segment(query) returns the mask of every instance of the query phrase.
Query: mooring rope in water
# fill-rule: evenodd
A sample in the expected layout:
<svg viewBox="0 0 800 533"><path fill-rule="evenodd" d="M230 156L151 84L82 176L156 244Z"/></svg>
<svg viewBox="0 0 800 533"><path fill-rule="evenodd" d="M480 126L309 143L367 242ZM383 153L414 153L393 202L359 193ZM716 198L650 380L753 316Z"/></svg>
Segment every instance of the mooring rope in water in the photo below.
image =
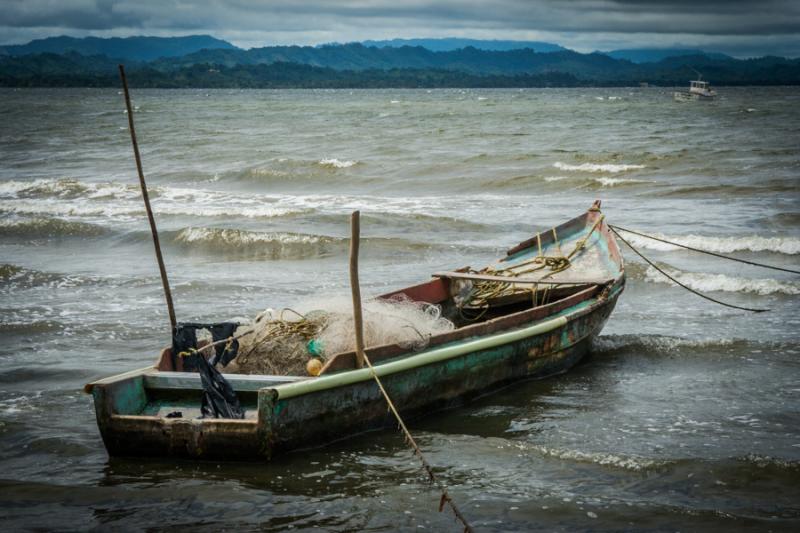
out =
<svg viewBox="0 0 800 533"><path fill-rule="evenodd" d="M412 447L414 453L419 459L423 466L431 483L435 484L441 493L439 508L439 512L442 512L445 504L449 505L455 516L464 526L464 531L470 533L474 531L455 503L447 490L446 486L436 477L430 464L423 455L422 451L411 434L383 385L368 357L364 353L363 358L389 407L397 421L401 430L404 434L405 442Z"/></svg>
<svg viewBox="0 0 800 533"><path fill-rule="evenodd" d="M625 244L640 257L656 270L670 280L676 284L690 292L715 303L731 308L757 313L769 311L768 309L749 308L735 305L720 301L699 292L691 288L679 281L659 267L652 261L646 257L634 247L617 232L614 226L609 226L612 232Z"/></svg>
<svg viewBox="0 0 800 533"><path fill-rule="evenodd" d="M354 211L351 215L351 237L350 246L349 269L353 307L356 365L360 369L365 363L370 370L372 376L404 435L406 443L412 447L414 454L420 461L428 476L430 482L436 485L441 494L439 505L439 512L443 511L445 504L449 506L457 520L464 526L464 531L470 533L474 531L453 500L444 484L436 477L430 464L426 459L399 413L366 354L364 347L362 306L358 270L358 262L360 238L360 211Z"/></svg>
<svg viewBox="0 0 800 533"><path fill-rule="evenodd" d="M620 230L646 238L661 242L686 249L696 252L711 255L716 257L759 267L792 273L800 274L800 271L741 259L709 251L688 246L650 235L645 234L632 230L613 225L608 226L616 230Z"/></svg>

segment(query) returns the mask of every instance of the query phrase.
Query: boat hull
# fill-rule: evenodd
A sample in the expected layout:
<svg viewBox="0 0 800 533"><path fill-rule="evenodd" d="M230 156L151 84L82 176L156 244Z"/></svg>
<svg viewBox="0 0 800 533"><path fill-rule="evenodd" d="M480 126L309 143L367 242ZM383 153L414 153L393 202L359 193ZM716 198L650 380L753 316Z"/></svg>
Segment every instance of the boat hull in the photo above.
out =
<svg viewBox="0 0 800 533"><path fill-rule="evenodd" d="M261 385L247 382L239 394L247 413L245 420L170 418L155 414L170 406L183 406L185 414L196 411L201 393L199 388L177 388L166 393L148 388L150 369L94 385L92 390L99 427L108 452L113 456L148 456L227 460L264 460L292 450L319 446L364 432L396 425L368 368L353 370L295 383ZM538 322L485 337L456 342L379 364L375 367L385 388L404 417L411 418L459 405L523 379L539 379L566 372L583 358L610 315L624 286L624 276L597 296Z"/></svg>

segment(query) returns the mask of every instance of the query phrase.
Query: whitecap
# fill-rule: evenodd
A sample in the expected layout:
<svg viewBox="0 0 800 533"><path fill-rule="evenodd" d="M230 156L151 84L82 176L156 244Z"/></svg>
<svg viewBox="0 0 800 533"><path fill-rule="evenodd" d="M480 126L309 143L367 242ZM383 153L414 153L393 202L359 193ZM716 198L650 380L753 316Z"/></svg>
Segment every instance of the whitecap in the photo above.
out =
<svg viewBox="0 0 800 533"><path fill-rule="evenodd" d="M348 168L353 166L357 164L358 162L354 160L341 160L334 158L324 158L317 163L322 166L340 169L343 168Z"/></svg>
<svg viewBox="0 0 800 533"><path fill-rule="evenodd" d="M563 460L592 463L603 466L608 466L633 471L642 471L664 466L665 462L633 456L623 456L610 453L598 453L564 449L554 448L538 445L530 445L525 448L538 452L543 455Z"/></svg>
<svg viewBox="0 0 800 533"><path fill-rule="evenodd" d="M313 244L333 239L317 235L274 232L256 232L234 229L191 227L180 231L174 240L187 244L196 244L200 243L213 244L225 244L231 246L243 246L260 243L293 244Z"/></svg>
<svg viewBox="0 0 800 533"><path fill-rule="evenodd" d="M800 238L792 237L766 237L757 235L743 236L712 236L692 234L672 236L659 233L651 233L652 236L677 243L686 246L717 253L729 253L742 251L759 252L772 252L790 255L800 254ZM680 247L631 234L625 233L624 238L634 246L659 251L671 251L680 250Z"/></svg>
<svg viewBox="0 0 800 533"><path fill-rule="evenodd" d="M607 164L585 163L577 165L573 165L560 162L556 162L553 166L558 169L568 171L595 172L603 172L616 173L645 168L645 165L633 164Z"/></svg>
<svg viewBox="0 0 800 533"><path fill-rule="evenodd" d="M684 272L669 268L664 268L665 272L683 284L694 290L702 292L739 292L752 293L760 295L777 294L796 295L800 294L800 283L770 279L755 279L708 273L696 272ZM645 274L645 280L651 282L672 284L674 283L666 278L652 267L649 267Z"/></svg>
<svg viewBox="0 0 800 533"><path fill-rule="evenodd" d="M593 182L594 181L598 183L603 187L613 187L618 185L629 184L639 184L650 183L649 181L645 180L630 179L626 178L621 178L601 177L599 178L594 178Z"/></svg>
<svg viewBox="0 0 800 533"><path fill-rule="evenodd" d="M593 349L601 353L610 352L640 346L652 351L673 353L685 349L706 349L725 346L730 346L739 341L728 337L722 338L714 338L692 339L659 335L600 335L593 342Z"/></svg>

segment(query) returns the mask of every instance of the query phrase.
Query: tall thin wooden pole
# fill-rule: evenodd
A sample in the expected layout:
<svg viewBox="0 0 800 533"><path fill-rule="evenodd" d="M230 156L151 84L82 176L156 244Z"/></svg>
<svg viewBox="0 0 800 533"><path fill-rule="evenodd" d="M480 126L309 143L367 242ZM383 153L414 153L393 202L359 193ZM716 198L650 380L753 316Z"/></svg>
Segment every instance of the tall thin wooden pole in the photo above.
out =
<svg viewBox="0 0 800 533"><path fill-rule="evenodd" d="M353 307L356 345L355 347L357 368L362 368L364 365L364 357L363 322L360 290L358 270L358 263L360 232L360 211L354 211L351 216L350 268L350 279Z"/></svg>
<svg viewBox="0 0 800 533"><path fill-rule="evenodd" d="M354 211L351 216L350 276L351 288L353 302L356 345L356 362L359 369L366 363L374 379L390 410L394 415L407 442L421 462L431 482L437 485L441 494L439 505L440 513L445 505L449 505L456 518L463 524L465 533L470 533L474 531L450 495L446 487L436 476L430 464L424 456L422 451L408 429L400 414L383 385L371 362L364 352L362 307L358 274L358 260L360 233L360 211Z"/></svg>
<svg viewBox="0 0 800 533"><path fill-rule="evenodd" d="M135 131L133 113L126 76L124 69L124 65L120 64L119 67L120 76L123 87L128 119L130 133L143 199L150 226L157 260L168 310L171 329L171 333L176 329L176 319L170 287L162 254L156 224L149 200L149 196L143 172L139 149Z"/></svg>

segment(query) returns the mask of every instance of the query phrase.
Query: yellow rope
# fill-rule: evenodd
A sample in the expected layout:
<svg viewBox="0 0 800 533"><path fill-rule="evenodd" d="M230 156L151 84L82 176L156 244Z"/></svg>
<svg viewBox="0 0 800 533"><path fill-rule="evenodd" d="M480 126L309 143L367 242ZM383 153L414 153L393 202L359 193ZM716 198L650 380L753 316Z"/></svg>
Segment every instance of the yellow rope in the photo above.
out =
<svg viewBox="0 0 800 533"><path fill-rule="evenodd" d="M490 274L498 276L506 276L510 278L508 282L496 281L475 281L469 294L458 308L463 319L474 321L483 317L488 310L489 300L503 296L511 295L519 291L513 282L513 278L521 275L548 269L550 270L540 278L544 280L566 270L571 267L571 259L584 249L589 239L604 219L604 215L600 215L584 237L577 241L574 248L567 256L563 255L556 229L552 228L553 237L556 247L561 255L557 256L544 256L542 252L541 233L536 235L539 256L516 264L507 268L497 268L491 266L479 271L469 271L476 274ZM465 316L464 308L481 309L476 316ZM549 295L550 285L543 290L541 306L545 304ZM537 304L537 288L534 284L532 299L535 307ZM533 265L520 271L519 267Z"/></svg>

